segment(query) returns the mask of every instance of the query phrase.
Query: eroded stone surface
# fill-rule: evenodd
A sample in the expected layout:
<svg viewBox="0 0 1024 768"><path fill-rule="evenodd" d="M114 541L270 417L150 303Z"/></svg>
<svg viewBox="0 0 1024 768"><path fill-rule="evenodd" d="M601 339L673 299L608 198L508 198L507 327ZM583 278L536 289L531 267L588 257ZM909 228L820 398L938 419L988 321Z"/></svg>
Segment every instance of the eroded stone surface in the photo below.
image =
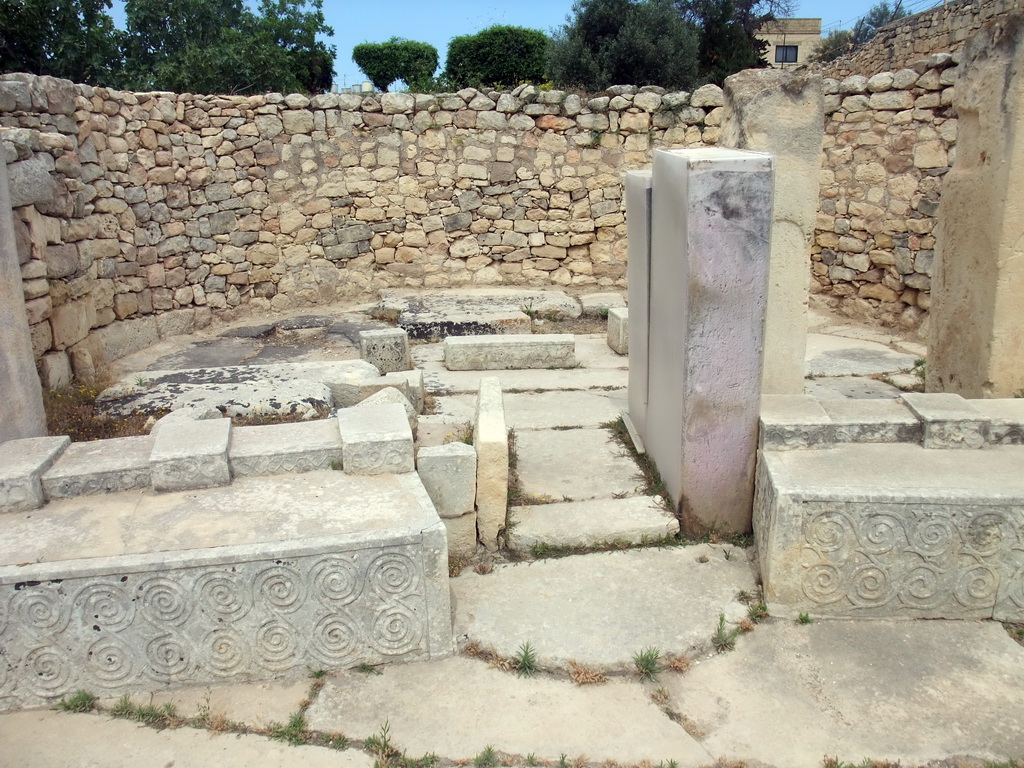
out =
<svg viewBox="0 0 1024 768"><path fill-rule="evenodd" d="M489 550L496 550L498 545L498 534L506 525L509 467L509 455L508 436L500 383L496 377L482 377L480 381L474 422L473 445L477 455L476 505L479 540Z"/></svg>
<svg viewBox="0 0 1024 768"><path fill-rule="evenodd" d="M18 511L35 509L43 505L45 499L41 483L41 477L71 442L67 436L27 438L0 443L0 511Z"/></svg>
<svg viewBox="0 0 1024 768"><path fill-rule="evenodd" d="M575 354L575 338L568 334L517 334L513 335L448 337L444 344L444 365L450 371L555 368L571 368L577 365Z"/></svg>
<svg viewBox="0 0 1024 768"><path fill-rule="evenodd" d="M637 544L673 536L679 532L678 522L665 508L662 499L645 496L617 499L596 499L580 502L566 502L512 507L509 511L511 524L507 539L509 548L518 551L529 552L538 546L561 547L586 547L601 543L626 542Z"/></svg>
<svg viewBox="0 0 1024 768"><path fill-rule="evenodd" d="M762 397L760 419L760 448L771 450L824 449L831 447L835 438L834 427L829 416L817 399L807 395L775 394Z"/></svg>
<svg viewBox="0 0 1024 768"><path fill-rule="evenodd" d="M308 422L232 428L228 456L233 477L255 476L305 472L330 469L335 462L340 466L342 458L341 440L337 419L325 419Z"/></svg>
<svg viewBox="0 0 1024 768"><path fill-rule="evenodd" d="M602 429L569 429L565 430L536 430L517 433L518 470L524 493L529 496L543 498L549 501L577 501L587 499L637 495L642 483L636 463L619 444L612 440L609 431Z"/></svg>
<svg viewBox="0 0 1024 768"><path fill-rule="evenodd" d="M399 328L393 329L369 330L359 332L360 358L376 366L382 374L410 369L412 365L409 350L409 337L406 331Z"/></svg>
<svg viewBox="0 0 1024 768"><path fill-rule="evenodd" d="M231 478L228 457L228 450L232 425L230 419L209 419L196 421L184 421L167 424L157 433L149 461L153 488L158 491L176 491L206 488L230 484Z"/></svg>
<svg viewBox="0 0 1024 768"><path fill-rule="evenodd" d="M921 443L923 430L921 422L900 400L886 399L828 399L822 398L818 401L832 420L836 443Z"/></svg>
<svg viewBox="0 0 1024 768"><path fill-rule="evenodd" d="M417 452L417 471L441 518L457 518L473 512L476 495L476 451L474 447L461 442L454 442L442 445L422 448Z"/></svg>
<svg viewBox="0 0 1024 768"><path fill-rule="evenodd" d="M619 355L627 355L629 351L629 331L628 310L624 308L613 308L608 311L607 342L609 347Z"/></svg>
<svg viewBox="0 0 1024 768"><path fill-rule="evenodd" d="M411 473L414 469L413 438L405 407L396 403L380 403L343 409L337 414L341 437L344 471L351 474Z"/></svg>
<svg viewBox="0 0 1024 768"><path fill-rule="evenodd" d="M989 419L969 402L957 394L947 393L906 393L900 398L923 423L923 443L925 448L964 448L973 449L982 448L986 445Z"/></svg>
<svg viewBox="0 0 1024 768"><path fill-rule="evenodd" d="M45 495L49 500L79 496L149 488L151 484L150 453L156 441L153 436L108 439L97 441L72 443L65 450L50 469L42 475L42 485Z"/></svg>

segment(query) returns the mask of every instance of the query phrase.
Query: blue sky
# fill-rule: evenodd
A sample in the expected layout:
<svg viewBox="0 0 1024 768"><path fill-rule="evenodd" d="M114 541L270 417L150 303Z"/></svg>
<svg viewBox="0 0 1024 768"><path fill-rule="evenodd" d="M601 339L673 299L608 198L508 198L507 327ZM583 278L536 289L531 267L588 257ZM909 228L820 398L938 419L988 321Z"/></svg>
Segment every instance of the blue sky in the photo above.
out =
<svg viewBox="0 0 1024 768"><path fill-rule="evenodd" d="M514 2L498 2L494 0L365 0L354 2L339 0L324 0L324 10L328 24L334 28L336 35L329 41L337 47L335 68L338 85L351 85L365 78L351 59L352 48L362 42L381 42L393 36L427 42L437 48L443 64L448 42L454 36L474 33L494 24L506 24L533 28L548 32L562 25L572 6L572 0L518 0ZM797 0L796 17L822 18L824 34L833 29L849 28L879 0ZM937 5L942 0L904 0L904 4L912 13Z"/></svg>

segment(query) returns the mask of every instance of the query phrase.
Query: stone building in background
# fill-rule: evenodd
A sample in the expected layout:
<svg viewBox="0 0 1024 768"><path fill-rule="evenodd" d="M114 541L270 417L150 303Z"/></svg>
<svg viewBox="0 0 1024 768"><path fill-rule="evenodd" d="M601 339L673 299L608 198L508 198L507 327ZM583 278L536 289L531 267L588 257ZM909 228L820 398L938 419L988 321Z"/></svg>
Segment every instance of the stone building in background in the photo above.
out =
<svg viewBox="0 0 1024 768"><path fill-rule="evenodd" d="M767 22L758 31L758 38L768 43L765 56L770 66L778 68L794 68L806 63L821 41L821 18L782 18Z"/></svg>

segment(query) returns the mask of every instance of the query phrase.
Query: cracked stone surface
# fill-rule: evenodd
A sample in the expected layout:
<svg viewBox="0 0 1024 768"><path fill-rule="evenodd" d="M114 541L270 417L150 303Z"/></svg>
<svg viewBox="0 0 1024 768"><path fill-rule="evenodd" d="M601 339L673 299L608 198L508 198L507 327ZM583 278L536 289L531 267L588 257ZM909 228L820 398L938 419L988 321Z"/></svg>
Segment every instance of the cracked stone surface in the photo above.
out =
<svg viewBox="0 0 1024 768"><path fill-rule="evenodd" d="M611 439L611 433L604 429L579 429L557 430L529 430L517 433L518 468L523 492L528 495L554 500L578 500L639 495L642 484L636 463L621 445Z"/></svg>

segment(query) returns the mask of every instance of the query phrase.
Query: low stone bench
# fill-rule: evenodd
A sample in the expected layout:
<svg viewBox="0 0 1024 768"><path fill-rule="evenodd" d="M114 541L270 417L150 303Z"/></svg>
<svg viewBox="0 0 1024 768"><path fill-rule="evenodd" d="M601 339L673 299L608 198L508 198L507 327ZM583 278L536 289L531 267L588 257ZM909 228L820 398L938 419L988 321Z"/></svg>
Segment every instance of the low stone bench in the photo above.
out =
<svg viewBox="0 0 1024 768"><path fill-rule="evenodd" d="M1024 621L1024 552L1019 548L1024 532L1024 438L1024 403L1017 401L968 401L950 394L908 394L899 400L820 400L805 396L764 397L753 520L765 597L773 614L866 618L977 618Z"/></svg>
<svg viewBox="0 0 1024 768"><path fill-rule="evenodd" d="M444 343L444 362L447 369L452 371L479 370L568 368L576 367L575 340L571 334L513 334L515 335L447 337Z"/></svg>
<svg viewBox="0 0 1024 768"><path fill-rule="evenodd" d="M430 660L453 652L445 529L416 474L353 476L333 470L298 475L241 478L228 487L164 494L131 492L56 501L41 510L5 513L0 552L0 710L49 705L80 688L104 696L157 691L175 686L259 680L316 669L343 669L358 665Z"/></svg>

